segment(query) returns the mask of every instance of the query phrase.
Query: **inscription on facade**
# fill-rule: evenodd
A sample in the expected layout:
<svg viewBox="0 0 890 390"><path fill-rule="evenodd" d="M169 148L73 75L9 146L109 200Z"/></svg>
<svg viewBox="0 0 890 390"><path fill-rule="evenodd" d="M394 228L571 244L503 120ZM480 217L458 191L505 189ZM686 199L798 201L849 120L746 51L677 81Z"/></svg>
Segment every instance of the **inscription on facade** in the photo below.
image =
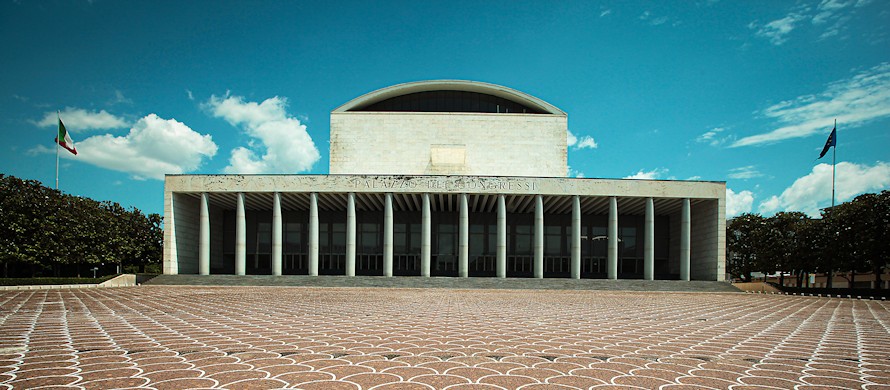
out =
<svg viewBox="0 0 890 390"><path fill-rule="evenodd" d="M538 191L538 183L533 181L516 179L512 180L479 178L356 178L352 183L352 187L358 190L381 189L406 190L438 191Z"/></svg>

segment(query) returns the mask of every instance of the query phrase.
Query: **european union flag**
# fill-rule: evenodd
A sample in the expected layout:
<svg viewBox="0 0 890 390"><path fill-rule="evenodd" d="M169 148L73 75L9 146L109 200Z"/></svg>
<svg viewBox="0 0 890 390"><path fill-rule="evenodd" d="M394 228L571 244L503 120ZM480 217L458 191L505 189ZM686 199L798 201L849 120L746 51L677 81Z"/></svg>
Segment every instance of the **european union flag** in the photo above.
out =
<svg viewBox="0 0 890 390"><path fill-rule="evenodd" d="M836 146L836 126L835 126L829 136L823 149L820 154L819 159L820 159L826 154L830 147L832 147Z"/></svg>

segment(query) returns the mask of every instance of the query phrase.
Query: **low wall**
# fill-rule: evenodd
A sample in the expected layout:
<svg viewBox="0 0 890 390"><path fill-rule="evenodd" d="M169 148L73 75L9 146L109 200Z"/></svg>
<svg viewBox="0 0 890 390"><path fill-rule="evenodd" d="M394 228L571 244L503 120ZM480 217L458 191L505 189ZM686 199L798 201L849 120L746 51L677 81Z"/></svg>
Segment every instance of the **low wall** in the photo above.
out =
<svg viewBox="0 0 890 390"><path fill-rule="evenodd" d="M21 290L33 290L56 289L80 289L99 288L136 286L136 275L132 274L123 274L98 284L77 284L55 285L31 285L9 286L0 286L0 291Z"/></svg>

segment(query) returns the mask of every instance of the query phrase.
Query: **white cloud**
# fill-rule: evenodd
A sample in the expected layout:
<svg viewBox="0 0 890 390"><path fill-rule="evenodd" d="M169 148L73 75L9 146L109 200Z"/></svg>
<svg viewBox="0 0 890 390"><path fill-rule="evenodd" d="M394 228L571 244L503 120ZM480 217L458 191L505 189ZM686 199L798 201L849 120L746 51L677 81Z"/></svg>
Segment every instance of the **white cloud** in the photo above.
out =
<svg viewBox="0 0 890 390"><path fill-rule="evenodd" d="M764 176L764 174L758 171L755 166L751 165L747 166L735 168L730 169L730 173L728 175L729 178L734 179L750 179Z"/></svg>
<svg viewBox="0 0 890 390"><path fill-rule="evenodd" d="M567 173L568 178L569 177L582 178L586 177L584 173L578 170L573 169L571 166L568 166Z"/></svg>
<svg viewBox="0 0 890 390"><path fill-rule="evenodd" d="M125 97L121 91L117 90L115 90L115 96L106 104L109 105L124 104L128 104L132 105L133 103L132 99Z"/></svg>
<svg viewBox="0 0 890 390"><path fill-rule="evenodd" d="M632 175L624 177L624 179L633 179L654 180L658 180L669 171L665 168L656 168L650 171L643 171L642 169L636 173Z"/></svg>
<svg viewBox="0 0 890 390"><path fill-rule="evenodd" d="M752 191L744 190L737 193L728 187L726 190L726 220L744 213L751 212L754 198Z"/></svg>
<svg viewBox="0 0 890 390"><path fill-rule="evenodd" d="M74 156L68 153L61 153L63 157L74 159L104 168L128 173L137 179L155 179L162 180L165 174L177 174L192 171L198 168L205 158L211 158L217 153L217 146L209 135L201 135L184 124L173 119L163 119L154 114L149 114L135 123L126 136L115 136L111 134L97 135L79 141L75 139L78 155ZM39 145L28 153L54 152L54 149Z"/></svg>
<svg viewBox="0 0 890 390"><path fill-rule="evenodd" d="M194 96L191 90L187 89L185 91L189 100L194 101Z"/></svg>
<svg viewBox="0 0 890 390"><path fill-rule="evenodd" d="M594 139L590 136L586 135L579 138L572 133L572 132L567 130L567 146L573 150L588 149L594 149L598 147L598 145Z"/></svg>
<svg viewBox="0 0 890 390"><path fill-rule="evenodd" d="M592 137L588 136L583 136L578 142L576 147L578 148L576 149L583 149L587 148L590 149L594 149L598 147L598 145Z"/></svg>
<svg viewBox="0 0 890 390"><path fill-rule="evenodd" d="M204 106L216 117L222 118L232 125L242 127L246 134L252 138L247 147L239 147L232 150L228 166L223 170L227 173L295 173L309 170L320 157L319 152L308 133L305 126L297 118L289 116L286 111L287 102L285 98L275 97L267 99L261 103L245 102L242 97L225 95L225 97L212 96Z"/></svg>
<svg viewBox="0 0 890 390"><path fill-rule="evenodd" d="M774 45L780 45L787 41L787 35L793 31L798 23L806 17L800 13L792 12L783 18L772 21L761 26L755 23L749 24L749 28L756 29L755 35L769 39Z"/></svg>
<svg viewBox="0 0 890 390"><path fill-rule="evenodd" d="M779 211L801 211L813 217L819 217L821 208L829 207L831 203L831 188L832 168L830 164L819 164L814 166L811 173L799 178L779 196L772 196L760 204L759 211L765 215L770 215ZM883 162L878 162L872 166L845 162L837 163L836 172L836 204L850 200L856 196L863 193L882 190L890 187L890 164Z"/></svg>
<svg viewBox="0 0 890 390"><path fill-rule="evenodd" d="M807 26L801 22L809 20L812 28L825 30L821 32L820 38L823 39L834 36L839 36L856 14L860 8L869 4L871 0L848 1L842 0L822 0L817 6L803 5L795 6L789 14L783 18L771 22L761 26L756 22L749 23L748 27L755 30L755 35L769 39L774 45L780 45L788 40L788 34L799 27L803 28Z"/></svg>
<svg viewBox="0 0 890 390"><path fill-rule="evenodd" d="M63 122L68 131L75 133L91 130L114 129L127 127L128 123L122 118L111 114L104 110L89 112L84 109L68 107L60 113ZM50 111L45 113L41 120L31 122L40 127L52 127L58 125L58 113L54 111Z"/></svg>
<svg viewBox="0 0 890 390"><path fill-rule="evenodd" d="M865 124L870 121L890 116L890 63L884 63L861 72L849 79L837 81L828 85L825 91L817 95L806 95L776 104L764 110L763 114L783 125L769 132L745 137L733 143L732 147L755 145L780 141L785 139L805 137L818 134L827 136L836 117L843 129L854 128Z"/></svg>
<svg viewBox="0 0 890 390"><path fill-rule="evenodd" d="M733 138L733 136L725 136L721 137L720 134L724 132L727 129L720 127L715 127L696 138L696 142L702 143L706 143L712 146L717 146L721 145L725 143Z"/></svg>
<svg viewBox="0 0 890 390"><path fill-rule="evenodd" d="M834 16L837 11L846 7L852 4L852 2L847 2L835 0L823 0L817 8L817 13L812 19L812 24L821 24L825 23Z"/></svg>
<svg viewBox="0 0 890 390"><path fill-rule="evenodd" d="M645 21L649 24L653 26L657 26L666 23L670 18L663 16L654 17L650 11L646 10L640 15L639 19Z"/></svg>
<svg viewBox="0 0 890 390"><path fill-rule="evenodd" d="M607 9L603 11L602 11L599 16L602 17L604 17L609 15L613 12L612 11L611 9Z"/></svg>

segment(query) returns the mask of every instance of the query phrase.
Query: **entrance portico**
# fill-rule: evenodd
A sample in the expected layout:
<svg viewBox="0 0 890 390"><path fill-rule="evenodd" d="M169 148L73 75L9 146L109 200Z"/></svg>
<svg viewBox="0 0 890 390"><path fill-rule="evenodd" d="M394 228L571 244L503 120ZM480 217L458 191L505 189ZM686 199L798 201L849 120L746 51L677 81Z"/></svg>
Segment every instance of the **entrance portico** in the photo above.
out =
<svg viewBox="0 0 890 390"><path fill-rule="evenodd" d="M275 175L167 176L166 196L167 222L165 256L165 273L232 274L319 274L399 276L629 278L722 280L722 254L718 249L724 228L722 211L724 184L709 182L672 182L670 187L658 181L625 180L447 176Z"/></svg>

